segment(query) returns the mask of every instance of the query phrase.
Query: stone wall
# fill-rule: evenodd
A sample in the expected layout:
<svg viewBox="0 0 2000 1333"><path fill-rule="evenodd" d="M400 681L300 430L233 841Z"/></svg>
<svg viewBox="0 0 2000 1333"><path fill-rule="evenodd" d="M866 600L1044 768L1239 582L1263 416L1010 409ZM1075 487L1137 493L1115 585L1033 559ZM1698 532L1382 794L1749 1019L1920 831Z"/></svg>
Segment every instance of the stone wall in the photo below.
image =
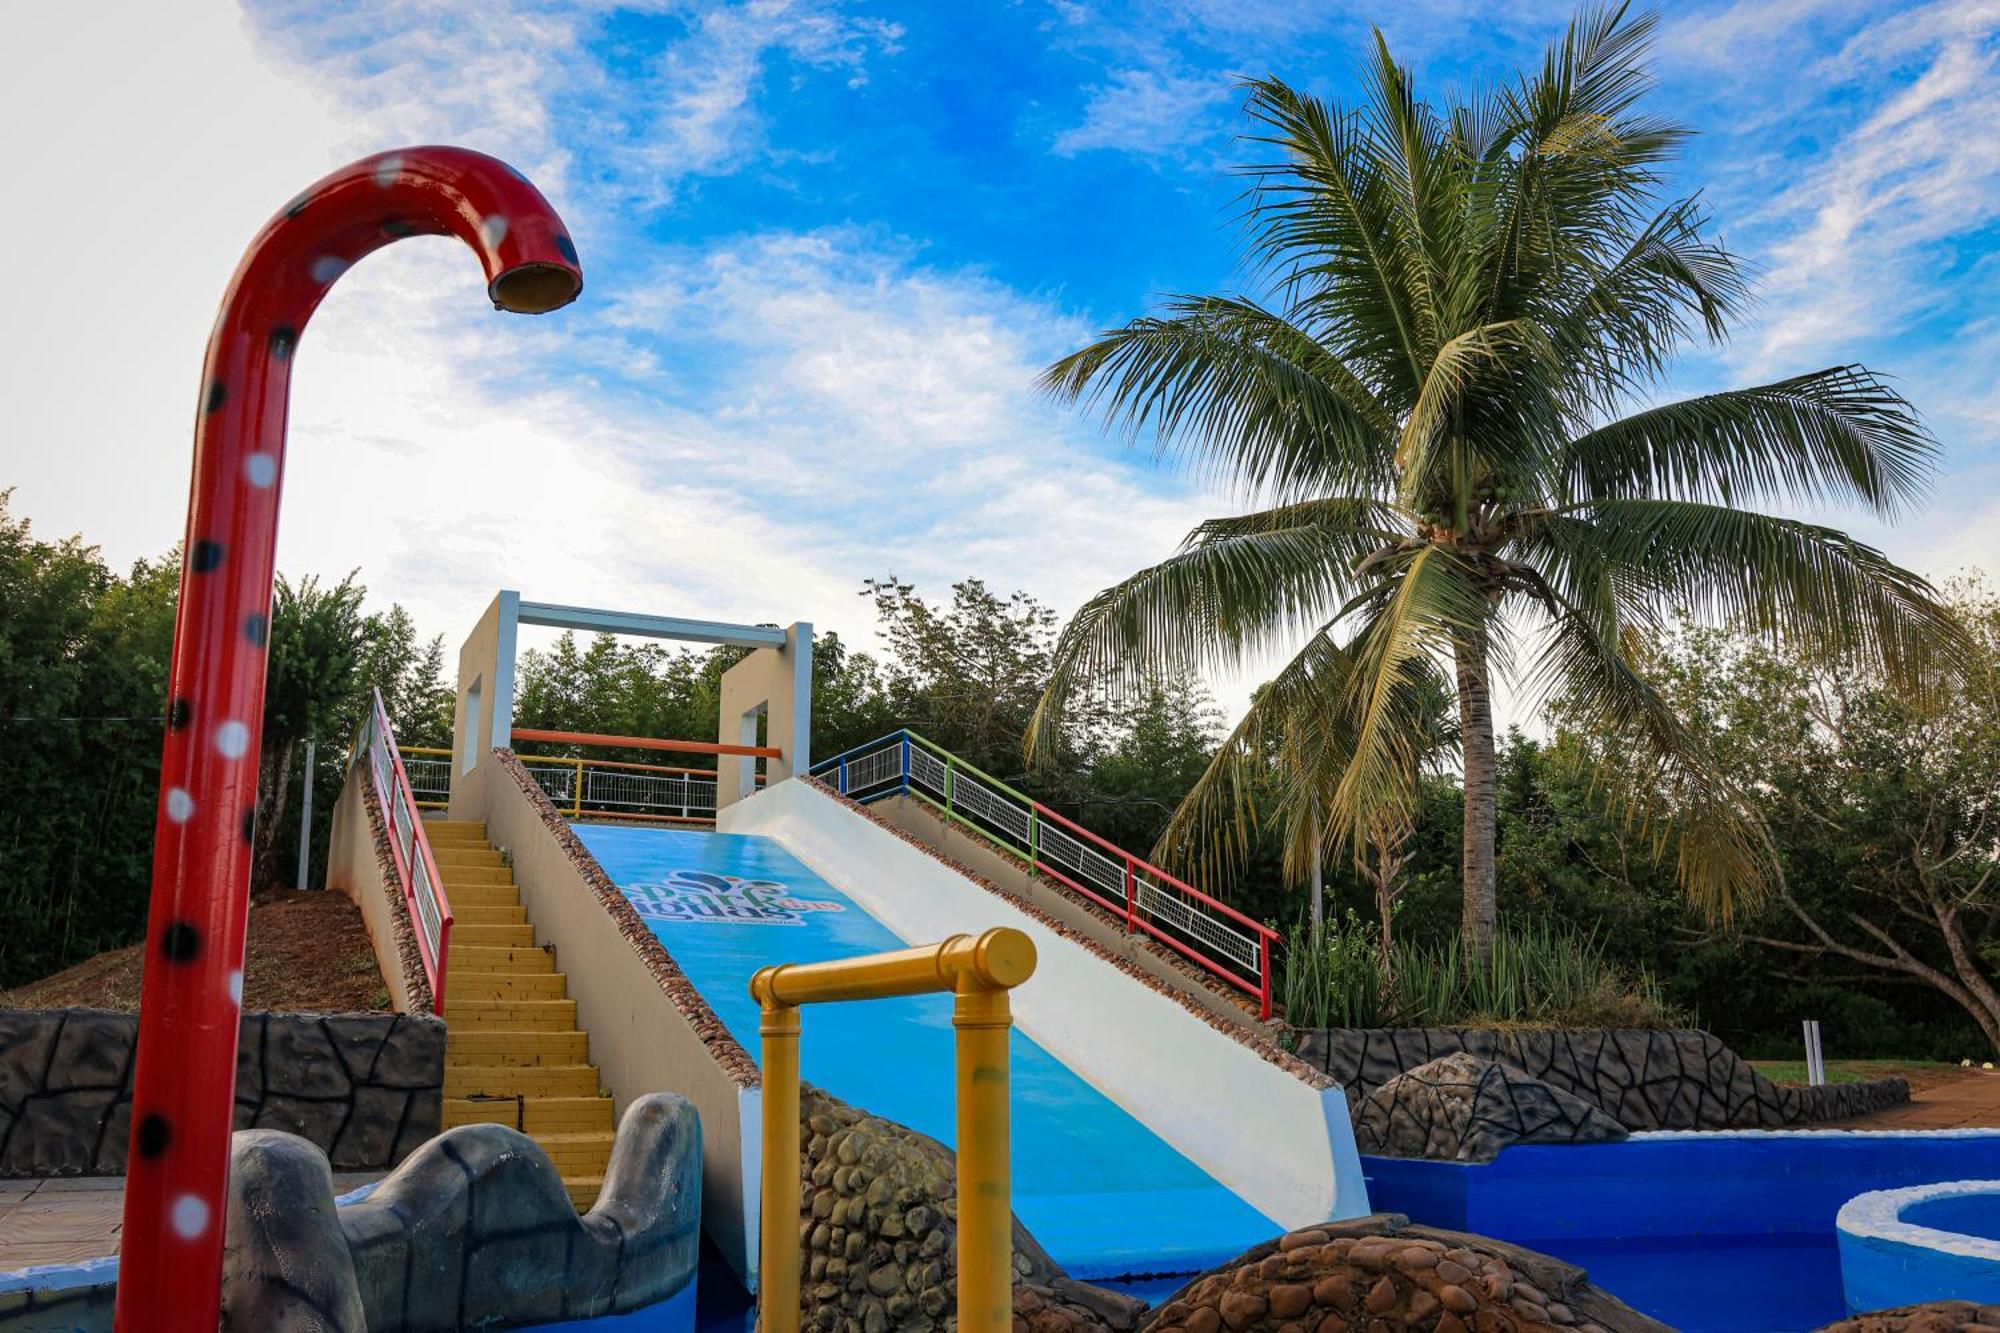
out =
<svg viewBox="0 0 2000 1333"><path fill-rule="evenodd" d="M1458 1051L1514 1067L1551 1086L1589 1102L1632 1131L1786 1127L1856 1116L1908 1101L1908 1086L1901 1078L1811 1088L1772 1084L1711 1033L1695 1030L1593 1029L1499 1030L1498 1029L1315 1029L1301 1034L1299 1055L1344 1084L1352 1106L1398 1075Z"/></svg>
<svg viewBox="0 0 2000 1333"><path fill-rule="evenodd" d="M806 1086L801 1095L801 1328L809 1333L947 1333L956 1328L957 1199L955 1154L939 1142ZM1069 1279L1016 1218L1013 1227L1015 1333L1127 1333L1138 1325L1144 1304L1120 1294Z"/></svg>
<svg viewBox="0 0 2000 1333"><path fill-rule="evenodd" d="M380 1170L392 1166L440 1130L445 1026L436 1018L385 1014L336 1015L246 1013L241 1020L235 1126L278 1129L301 1135L324 1150L338 1171ZM99 1010L0 1010L0 1178L123 1173L126 1161L137 1015Z"/></svg>

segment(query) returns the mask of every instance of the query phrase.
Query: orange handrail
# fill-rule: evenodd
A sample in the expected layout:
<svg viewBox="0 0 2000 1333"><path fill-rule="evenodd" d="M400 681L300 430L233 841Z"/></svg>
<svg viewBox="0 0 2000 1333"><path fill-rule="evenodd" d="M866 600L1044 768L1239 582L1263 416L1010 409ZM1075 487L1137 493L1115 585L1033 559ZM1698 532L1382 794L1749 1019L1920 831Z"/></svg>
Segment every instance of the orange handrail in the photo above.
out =
<svg viewBox="0 0 2000 1333"><path fill-rule="evenodd" d="M513 739L546 743L604 747L648 749L680 753L756 757L778 759L784 756L781 748L584 733L524 728L514 728L511 734Z"/></svg>
<svg viewBox="0 0 2000 1333"><path fill-rule="evenodd" d="M685 776L712 779L716 777L716 769L659 765L598 759L584 759L579 757L533 754L520 754L516 757L524 764L534 763L572 765L582 762L593 768L631 770L675 776Z"/></svg>

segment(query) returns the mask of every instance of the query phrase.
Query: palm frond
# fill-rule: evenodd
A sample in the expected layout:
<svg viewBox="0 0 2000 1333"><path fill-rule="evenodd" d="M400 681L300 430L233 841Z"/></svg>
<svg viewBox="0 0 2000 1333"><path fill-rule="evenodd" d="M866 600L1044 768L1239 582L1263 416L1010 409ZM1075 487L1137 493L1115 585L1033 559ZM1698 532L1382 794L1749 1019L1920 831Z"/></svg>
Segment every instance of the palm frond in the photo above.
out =
<svg viewBox="0 0 2000 1333"><path fill-rule="evenodd" d="M1129 435L1155 434L1162 448L1199 455L1209 473L1228 477L1244 488L1283 495L1387 489L1386 444L1396 429L1395 419L1340 357L1280 315L1238 298L1182 298L1170 303L1168 317L1137 319L1056 363L1041 377L1044 388L1063 400L1081 401Z"/></svg>
<svg viewBox="0 0 2000 1333"><path fill-rule="evenodd" d="M1065 626L1052 655L1050 678L1031 724L1026 750L1032 758L1053 738L1069 702L1078 689L1101 685L1117 695L1134 681L1231 666L1289 634L1324 623L1355 587L1354 565L1397 535L1395 511L1378 501L1354 496L1344 501L1326 500L1283 517L1216 520L1197 529L1180 552L1092 597Z"/></svg>
<svg viewBox="0 0 2000 1333"><path fill-rule="evenodd" d="M1446 659L1461 636L1486 629L1493 611L1478 571L1444 548L1426 547L1411 558L1368 615L1348 646L1353 665L1345 695L1336 704L1352 734L1351 757L1324 805L1329 827L1355 839L1413 806L1417 775L1422 771L1422 730L1411 710L1421 697L1413 684Z"/></svg>
<svg viewBox="0 0 2000 1333"><path fill-rule="evenodd" d="M1863 367L1848 364L1757 386L1715 393L1645 410L1577 437L1558 464L1574 500L1680 498L1734 505L1786 498L1819 501L1859 500L1885 519L1895 517L1925 497L1941 450L1908 401Z"/></svg>
<svg viewBox="0 0 2000 1333"><path fill-rule="evenodd" d="M1416 312L1404 282L1407 258L1397 253L1396 196L1385 150L1359 115L1341 112L1274 79L1251 80L1244 114L1254 127L1246 141L1277 149L1279 160L1242 169L1252 183L1246 195L1246 224L1251 253L1260 272L1274 276L1288 295L1304 290L1319 294L1318 318L1340 328L1353 361L1377 385L1401 383L1413 391L1425 360Z"/></svg>
<svg viewBox="0 0 2000 1333"><path fill-rule="evenodd" d="M1652 603L1751 628L1793 648L1819 657L1876 664L1903 690L1930 694L1960 678L1970 655L1962 628L1925 579L1897 565L1878 550L1830 527L1689 500L1601 500L1578 510L1573 533L1628 585L1647 592Z"/></svg>

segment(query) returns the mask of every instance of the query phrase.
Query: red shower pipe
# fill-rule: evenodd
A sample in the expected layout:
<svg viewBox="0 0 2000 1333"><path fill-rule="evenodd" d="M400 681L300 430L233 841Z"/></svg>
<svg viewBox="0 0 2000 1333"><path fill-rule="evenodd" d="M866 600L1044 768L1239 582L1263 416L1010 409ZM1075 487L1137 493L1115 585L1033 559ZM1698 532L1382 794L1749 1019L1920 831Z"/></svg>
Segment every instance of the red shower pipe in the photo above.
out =
<svg viewBox="0 0 2000 1333"><path fill-rule="evenodd" d="M455 147L417 147L371 156L335 172L298 196L254 238L233 276L208 344L197 405L192 486L172 657L140 1022L116 1311L119 1333L213 1333L217 1327L225 1197L233 1116L246 920L290 368L304 326L333 283L361 257L404 236L454 234L479 256L497 309L538 314L570 303L583 286L576 251L559 217L530 181L492 157Z"/></svg>

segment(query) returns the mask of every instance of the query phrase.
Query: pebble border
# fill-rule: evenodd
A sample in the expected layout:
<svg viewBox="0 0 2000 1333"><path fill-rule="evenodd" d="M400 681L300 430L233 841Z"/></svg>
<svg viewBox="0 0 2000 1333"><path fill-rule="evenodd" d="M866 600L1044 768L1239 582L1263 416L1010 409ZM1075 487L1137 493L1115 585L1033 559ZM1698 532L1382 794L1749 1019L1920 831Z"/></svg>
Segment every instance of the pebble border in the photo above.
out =
<svg viewBox="0 0 2000 1333"><path fill-rule="evenodd" d="M510 748L494 748L493 755L523 793L608 916L649 969L663 994L684 1018L725 1075L740 1089L761 1087L761 1075L755 1060L733 1035L574 832L569 823Z"/></svg>
<svg viewBox="0 0 2000 1333"><path fill-rule="evenodd" d="M369 820L377 864L391 916L394 945L412 1013L431 1014L435 1009L435 997L430 985L407 902L399 887L399 879L389 829L373 783L365 774L360 775L363 803ZM378 947L378 967L382 956Z"/></svg>

